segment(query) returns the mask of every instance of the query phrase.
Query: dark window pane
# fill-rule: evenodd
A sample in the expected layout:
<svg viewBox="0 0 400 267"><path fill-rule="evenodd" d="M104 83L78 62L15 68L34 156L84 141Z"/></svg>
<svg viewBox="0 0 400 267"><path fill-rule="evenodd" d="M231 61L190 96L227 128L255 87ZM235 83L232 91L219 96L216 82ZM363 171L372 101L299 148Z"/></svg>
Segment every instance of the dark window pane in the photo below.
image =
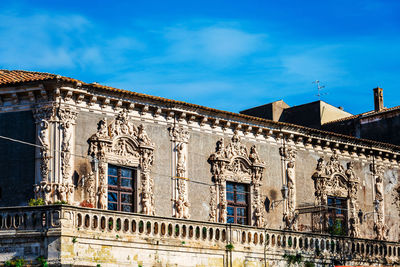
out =
<svg viewBox="0 0 400 267"><path fill-rule="evenodd" d="M121 178L121 186L123 187L127 187L132 188L132 180L130 179Z"/></svg>
<svg viewBox="0 0 400 267"><path fill-rule="evenodd" d="M246 224L246 222L245 218L239 217L237 219L237 224Z"/></svg>
<svg viewBox="0 0 400 267"><path fill-rule="evenodd" d="M108 201L111 202L117 202L118 200L117 193L113 192L108 192Z"/></svg>
<svg viewBox="0 0 400 267"><path fill-rule="evenodd" d="M228 205L227 209L228 215L232 215L233 217L234 213L234 208L233 207L229 207Z"/></svg>
<svg viewBox="0 0 400 267"><path fill-rule="evenodd" d="M227 219L227 223L234 223L234 217L232 217L228 216Z"/></svg>
<svg viewBox="0 0 400 267"><path fill-rule="evenodd" d="M231 183L227 182L226 187L226 191L229 191L233 192L234 190L234 185Z"/></svg>
<svg viewBox="0 0 400 267"><path fill-rule="evenodd" d="M246 187L247 186L243 185L238 184L236 188L237 188L237 192L245 193L246 191Z"/></svg>
<svg viewBox="0 0 400 267"><path fill-rule="evenodd" d="M132 206L130 205L122 205L122 211L128 212L132 212Z"/></svg>
<svg viewBox="0 0 400 267"><path fill-rule="evenodd" d="M121 194L121 202L124 203L132 203L132 195L130 194Z"/></svg>
<svg viewBox="0 0 400 267"><path fill-rule="evenodd" d="M132 170L128 169L123 169L122 167L121 172L121 177L130 177L131 179L132 175Z"/></svg>
<svg viewBox="0 0 400 267"><path fill-rule="evenodd" d="M115 166L109 165L108 168L108 175L117 176L117 167Z"/></svg>
<svg viewBox="0 0 400 267"><path fill-rule="evenodd" d="M246 208L237 208L237 216L246 216Z"/></svg>
<svg viewBox="0 0 400 267"><path fill-rule="evenodd" d="M230 201L234 201L234 193L227 193L227 200Z"/></svg>
<svg viewBox="0 0 400 267"><path fill-rule="evenodd" d="M246 195L242 194L237 194L237 202L241 202L245 203L246 201Z"/></svg>
<svg viewBox="0 0 400 267"><path fill-rule="evenodd" d="M119 185L117 183L117 177L109 176L108 177L108 184L112 186L115 186Z"/></svg>
<svg viewBox="0 0 400 267"><path fill-rule="evenodd" d="M108 203L108 210L117 210L117 204L115 203Z"/></svg>

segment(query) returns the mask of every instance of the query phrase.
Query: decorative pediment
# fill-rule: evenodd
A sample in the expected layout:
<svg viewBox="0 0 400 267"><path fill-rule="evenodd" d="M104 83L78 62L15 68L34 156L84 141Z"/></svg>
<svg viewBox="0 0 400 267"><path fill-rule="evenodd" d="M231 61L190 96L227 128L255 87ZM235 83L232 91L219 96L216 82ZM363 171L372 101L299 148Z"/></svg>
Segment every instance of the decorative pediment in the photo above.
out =
<svg viewBox="0 0 400 267"><path fill-rule="evenodd" d="M128 120L128 114L126 110L122 110L117 116L109 125L106 118L102 119L98 124L98 130L91 138L91 140L111 140L115 139L119 137L129 137L135 142L137 142L137 146L147 146L154 147L154 145L150 140L145 130L143 125L136 126Z"/></svg>
<svg viewBox="0 0 400 267"><path fill-rule="evenodd" d="M144 148L153 150L154 146L146 132L143 125L136 126L128 120L128 115L126 110L122 110L112 122L108 124L107 118L102 119L98 124L98 131L88 140L91 144L89 154L98 158L106 158L110 161L115 161L124 165L129 164L139 163L140 154L140 150Z"/></svg>

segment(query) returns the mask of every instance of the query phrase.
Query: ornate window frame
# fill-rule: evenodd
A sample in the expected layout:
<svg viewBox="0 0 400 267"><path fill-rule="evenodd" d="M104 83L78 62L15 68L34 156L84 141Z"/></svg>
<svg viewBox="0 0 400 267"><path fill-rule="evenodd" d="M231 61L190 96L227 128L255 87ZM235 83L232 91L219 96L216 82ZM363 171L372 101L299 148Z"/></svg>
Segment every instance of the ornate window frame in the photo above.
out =
<svg viewBox="0 0 400 267"><path fill-rule="evenodd" d="M251 147L249 153L246 146L241 143L241 139L237 131L235 131L230 143L225 148L223 137L216 144L216 152L211 155L208 160L211 165L211 169L214 185L210 187L211 195L209 221L226 223L227 219L226 181L230 181L235 182L249 184L250 192L250 205L249 220L250 224L259 227L264 227L263 205L261 197L261 187L265 165L260 159L255 145Z"/></svg>
<svg viewBox="0 0 400 267"><path fill-rule="evenodd" d="M357 204L358 196L358 188L359 180L354 171L354 162L347 162L347 169L344 168L339 161L337 153L335 152L326 163L322 157L318 160L318 162L316 170L312 176L314 181L315 195L315 206L323 208L320 210L326 210L328 203L327 204L328 195L347 199L347 219L348 217L347 223L348 235L352 237L359 237L360 235L358 214L357 216L358 208L358 202ZM325 217L326 213L315 213L313 218L316 223L313 227L315 231L327 230L328 228L327 221Z"/></svg>
<svg viewBox="0 0 400 267"><path fill-rule="evenodd" d="M107 180L108 168L108 164L137 168L138 185L139 196L138 197L138 202L141 212L148 215L155 215L154 198L154 181L150 174L150 170L153 164L153 157L154 146L147 134L142 123L138 126L134 125L129 119L127 110L122 110L111 123L108 124L106 117L98 122L98 131L89 138L89 155L99 162L98 170L98 174L95 174L95 185L91 187L96 191L88 201L94 205L102 209L107 209L107 192L108 184Z"/></svg>

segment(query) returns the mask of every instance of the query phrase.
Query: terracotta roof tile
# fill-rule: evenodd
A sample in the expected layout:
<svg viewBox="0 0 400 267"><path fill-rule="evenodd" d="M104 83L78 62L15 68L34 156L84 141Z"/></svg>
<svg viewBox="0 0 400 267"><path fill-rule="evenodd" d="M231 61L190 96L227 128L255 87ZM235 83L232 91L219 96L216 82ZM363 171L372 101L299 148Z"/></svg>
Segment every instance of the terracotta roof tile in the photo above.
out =
<svg viewBox="0 0 400 267"><path fill-rule="evenodd" d="M35 72L16 70L0 70L0 85L11 84L19 83L21 82L38 81L43 80L54 79L58 76L56 75L47 73Z"/></svg>

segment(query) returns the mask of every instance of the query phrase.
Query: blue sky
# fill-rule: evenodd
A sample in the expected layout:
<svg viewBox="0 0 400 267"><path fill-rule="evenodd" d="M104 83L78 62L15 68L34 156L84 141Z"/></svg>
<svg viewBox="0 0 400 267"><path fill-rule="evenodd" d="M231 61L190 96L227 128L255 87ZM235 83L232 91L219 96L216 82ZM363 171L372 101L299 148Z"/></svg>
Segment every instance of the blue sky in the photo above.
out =
<svg viewBox="0 0 400 267"><path fill-rule="evenodd" d="M400 72L400 1L370 0L292 1L217 1L73 1L6 1L0 1L0 69L20 69L55 73L89 82L97 82L107 85L236 112L244 109L282 99L291 106L317 100L315 86L311 82L317 79L326 86L322 100L356 114L373 109L372 88L379 86L384 88L385 107L399 106Z"/></svg>

